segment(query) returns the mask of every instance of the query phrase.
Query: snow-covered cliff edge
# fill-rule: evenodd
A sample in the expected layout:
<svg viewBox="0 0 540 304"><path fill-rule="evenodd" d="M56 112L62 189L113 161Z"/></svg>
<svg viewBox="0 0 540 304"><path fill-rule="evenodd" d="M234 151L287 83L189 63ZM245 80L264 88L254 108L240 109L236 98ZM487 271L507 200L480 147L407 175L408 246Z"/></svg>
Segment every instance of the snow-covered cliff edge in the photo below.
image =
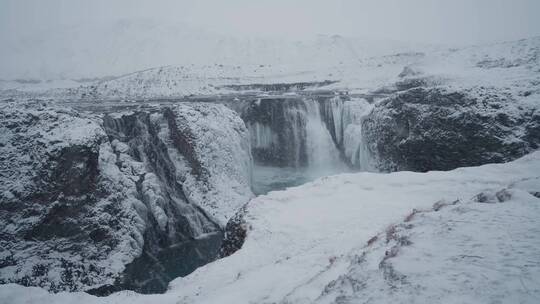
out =
<svg viewBox="0 0 540 304"><path fill-rule="evenodd" d="M119 286L151 291L159 286L165 287L168 281L214 258L220 245L222 229L238 208L251 198L251 162L248 133L243 123L232 111L221 105L181 104L157 110L100 114L82 114L76 111L37 103L6 103L1 108L1 188L0 192L1 254L0 281L41 286L53 291L70 290L86 290L106 286ZM179 262L190 266L176 274L174 270L166 275L155 268L167 260L165 253L174 254L174 248L184 249L199 246L199 238L202 246L211 246L204 256L188 257L195 260ZM150 273L133 269L149 267ZM207 237L215 240L206 245Z"/></svg>

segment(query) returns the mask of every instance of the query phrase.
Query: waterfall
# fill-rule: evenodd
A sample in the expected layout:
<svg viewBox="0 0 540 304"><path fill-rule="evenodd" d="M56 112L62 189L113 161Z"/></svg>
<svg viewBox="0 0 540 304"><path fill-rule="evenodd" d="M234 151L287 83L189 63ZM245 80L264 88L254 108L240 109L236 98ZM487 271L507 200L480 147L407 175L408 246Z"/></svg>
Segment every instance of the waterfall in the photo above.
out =
<svg viewBox="0 0 540 304"><path fill-rule="evenodd" d="M339 151L334 142L329 131L325 125L321 115L319 104L316 100L309 99L304 100L306 108L306 114L307 120L306 129L307 151L308 167L313 170L317 171L322 170L342 170L345 168L345 164L341 161ZM340 122L336 122L338 125Z"/></svg>
<svg viewBox="0 0 540 304"><path fill-rule="evenodd" d="M358 170L363 171L376 171L373 162L362 133L362 123L364 118L372 109L374 106L363 99L351 99L353 100L346 101L343 106L342 123L344 127L342 138L343 138L342 144L344 153L353 167Z"/></svg>
<svg viewBox="0 0 540 304"><path fill-rule="evenodd" d="M267 148L271 147L273 143L277 141L276 137L269 125L260 123L258 122L248 124L248 128L250 133L250 137L252 148Z"/></svg>
<svg viewBox="0 0 540 304"><path fill-rule="evenodd" d="M335 144L343 154L349 166L356 170L365 171L376 171L370 154L365 142L362 132L362 125L364 117L372 111L373 105L362 98L353 98L345 100L340 96L321 101L321 107L324 121L334 140Z"/></svg>
<svg viewBox="0 0 540 304"><path fill-rule="evenodd" d="M316 100L311 98L271 98L254 101L250 106L250 110L244 114L244 118L247 122L255 161L264 165L299 168L308 168L316 170L334 168L341 168L345 165L340 156L345 156L347 164L357 170L368 171L373 171L370 155L362 135L362 119L372 110L372 105L362 98L354 98L345 100L338 96L330 98Z"/></svg>
<svg viewBox="0 0 540 304"><path fill-rule="evenodd" d="M344 101L338 96L336 96L327 100L323 100L321 104L322 115L323 115L322 119L325 121L326 125L334 139L336 145L341 147L343 140L343 131L344 123L343 119L344 107Z"/></svg>
<svg viewBox="0 0 540 304"><path fill-rule="evenodd" d="M306 126L307 121L305 105L302 103L294 102L290 102L285 105L285 122L283 126L285 135L284 140L289 142L288 146L290 151L292 152L293 166L297 168L308 165L307 163L306 136L307 131Z"/></svg>
<svg viewBox="0 0 540 304"><path fill-rule="evenodd" d="M291 97L265 98L250 102L242 112L242 116L249 129L253 158L258 169L254 170L255 179L259 178L268 183L279 184L277 188L294 184L299 184L318 177L354 170L367 171L375 171L365 142L362 135L362 118L371 111L372 105L363 99L338 96L328 97L315 97L311 98L299 96ZM260 189L270 189L267 184L263 184ZM253 190L259 193L265 193L261 191Z"/></svg>

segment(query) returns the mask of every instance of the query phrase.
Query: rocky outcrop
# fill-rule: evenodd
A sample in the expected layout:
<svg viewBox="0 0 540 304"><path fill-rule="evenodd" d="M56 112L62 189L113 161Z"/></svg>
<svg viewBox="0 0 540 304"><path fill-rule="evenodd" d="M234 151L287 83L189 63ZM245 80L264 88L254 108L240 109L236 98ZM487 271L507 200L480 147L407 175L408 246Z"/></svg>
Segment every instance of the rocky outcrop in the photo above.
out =
<svg viewBox="0 0 540 304"><path fill-rule="evenodd" d="M235 112L220 104L208 103L182 103L177 106L165 109L164 114L168 124L170 132L169 136L175 149L181 153L190 162L191 174L186 174L183 182L186 195L189 201L200 206L217 221L220 226L224 227L229 219L236 213L239 208L253 196L250 189L251 183L252 157L251 159L249 133L243 121ZM183 137L188 143L189 149L183 152L184 146L178 139Z"/></svg>
<svg viewBox="0 0 540 304"><path fill-rule="evenodd" d="M307 165L308 160L307 149L307 138L306 129L307 119L306 115L307 111L306 106L301 98L265 98L252 101L249 101L242 113L242 117L251 132L251 139L252 153L255 161L265 165L298 167Z"/></svg>
<svg viewBox="0 0 540 304"><path fill-rule="evenodd" d="M106 294L119 289L133 289L143 292L157 292L165 290L169 281L178 276L185 275L216 257L222 240L225 223L252 195L250 188L250 155L247 129L234 112L221 105L181 104L163 109L122 113L88 114L32 103L18 104L3 104L0 113L0 248L0 283L14 282L25 285L43 287L53 292L83 290L98 294Z"/></svg>
<svg viewBox="0 0 540 304"><path fill-rule="evenodd" d="M398 93L378 103L362 124L362 135L367 143L370 154L376 158L376 166L383 171L411 170L415 171L448 170L460 167L510 161L538 148L540 144L540 126L538 109L520 104L507 95L490 93L486 90L474 95L472 91L455 92L437 88L424 88L418 87Z"/></svg>
<svg viewBox="0 0 540 304"><path fill-rule="evenodd" d="M95 119L83 116L73 111L47 108L39 105L26 107L13 104L3 107L1 112L1 182L0 200L1 246L1 281L6 282L17 282L22 284L43 286L53 291L66 290L77 290L85 286L94 286L108 280L121 270L109 257L123 252L120 261L132 259L141 252L138 240L139 232L134 225L128 223L137 216L132 208L126 208L120 194L114 192L108 179L100 173L102 162L100 158L100 145L106 141L106 135Z"/></svg>
<svg viewBox="0 0 540 304"><path fill-rule="evenodd" d="M240 249L244 243L247 236L248 230L248 226L246 222L245 218L247 211L247 204L237 212L234 217L230 219L226 226L225 231L224 237L219 253L219 257L221 258L229 256Z"/></svg>

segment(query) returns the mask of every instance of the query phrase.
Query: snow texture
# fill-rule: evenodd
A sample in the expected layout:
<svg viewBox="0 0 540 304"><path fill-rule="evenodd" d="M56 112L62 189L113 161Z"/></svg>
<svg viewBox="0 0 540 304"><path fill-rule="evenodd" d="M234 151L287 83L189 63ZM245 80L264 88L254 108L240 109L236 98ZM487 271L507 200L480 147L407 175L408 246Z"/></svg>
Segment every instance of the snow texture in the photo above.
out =
<svg viewBox="0 0 540 304"><path fill-rule="evenodd" d="M205 209L207 213L217 220L221 227L225 227L227 222L241 206L252 198L251 185L252 164L249 135L244 123L236 113L222 105L209 103L183 103L171 108L178 132L189 135L188 141L193 150L195 163L203 169L199 175L195 174L186 176L184 183L184 189L189 200Z"/></svg>
<svg viewBox="0 0 540 304"><path fill-rule="evenodd" d="M111 74L117 76L91 80L56 80L42 81L36 76L28 76L32 80L0 80L1 96L7 98L36 97L75 100L176 98L193 95L224 94L268 91L270 85L288 84L286 91L328 89L361 94L376 93L374 98L381 96L412 80L417 81L422 80L431 86L446 87L454 91L469 89L479 96L488 90L534 101L533 95L537 97L540 78L540 37L511 42L456 48L450 48L419 45L415 46L357 40L336 36L332 37L320 37L313 41L294 43L279 43L263 40L221 40L221 45L203 49L213 55L220 54L224 57L213 64L211 60L189 60L186 64L170 65L174 60L141 68L137 71L120 69L125 72ZM175 58L183 58L177 54Z"/></svg>
<svg viewBox="0 0 540 304"><path fill-rule="evenodd" d="M119 112L106 114L82 114L73 110L38 102L10 102L2 104L0 112L1 171L0 193L1 261L0 278L1 282L17 282L24 285L38 285L53 291L70 290L86 290L105 285L115 284L126 266L145 251L155 254L160 250L185 241L204 237L209 233L220 233L234 213L251 198L251 163L248 131L238 116L224 106L215 104L203 105L183 103L160 111ZM175 142L178 137L189 138L184 142Z"/></svg>
<svg viewBox="0 0 540 304"><path fill-rule="evenodd" d="M202 267L190 275L172 282L168 292L162 295L138 295L132 292L119 292L103 299L80 293L47 294L43 289L6 285L0 286L0 293L9 303L35 303L45 301L53 303L77 302L82 303L142 303L346 303L371 302L422 303L434 301L444 303L467 302L483 303L504 302L536 303L540 295L540 262L537 254L540 244L537 218L540 214L540 151L510 163L486 165L444 172L436 171L424 173L400 172L385 174L368 173L346 174L323 178L308 184L258 197L248 204L244 218L248 229L244 246L232 255Z"/></svg>

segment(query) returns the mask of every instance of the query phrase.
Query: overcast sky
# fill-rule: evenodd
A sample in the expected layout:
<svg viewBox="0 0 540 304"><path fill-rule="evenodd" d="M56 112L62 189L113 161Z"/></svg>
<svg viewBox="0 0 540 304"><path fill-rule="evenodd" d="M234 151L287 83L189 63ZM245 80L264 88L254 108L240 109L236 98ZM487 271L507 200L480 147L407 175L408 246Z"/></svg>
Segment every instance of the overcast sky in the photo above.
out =
<svg viewBox="0 0 540 304"><path fill-rule="evenodd" d="M478 43L517 39L540 35L540 0L326 0L213 0L124 0L120 1L106 0L0 0L0 35L22 35L40 30L78 24L86 25L120 19L146 18L166 22L178 22L215 32L243 36L279 36L291 38L300 38L317 34L333 34L420 42L451 43Z"/></svg>

